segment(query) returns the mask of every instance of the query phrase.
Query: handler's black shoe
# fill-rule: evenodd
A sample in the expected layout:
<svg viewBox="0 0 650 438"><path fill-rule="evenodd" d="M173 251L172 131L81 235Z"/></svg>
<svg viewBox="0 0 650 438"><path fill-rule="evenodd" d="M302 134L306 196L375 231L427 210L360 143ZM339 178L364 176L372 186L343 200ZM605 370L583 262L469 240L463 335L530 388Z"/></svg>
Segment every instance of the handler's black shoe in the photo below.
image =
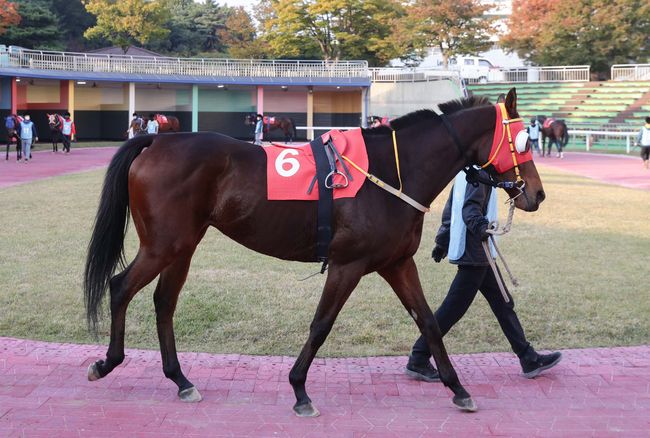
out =
<svg viewBox="0 0 650 438"><path fill-rule="evenodd" d="M534 357L530 357L533 355L527 355L521 358L520 361L524 377L531 379L539 375L543 371L553 367L559 363L562 357L561 352L556 352L549 354L538 354L534 351Z"/></svg>
<svg viewBox="0 0 650 438"><path fill-rule="evenodd" d="M409 355L409 360L405 369L405 373L409 376L417 380L429 382L440 382L440 377L438 371L432 366L429 360L424 363L416 363Z"/></svg>

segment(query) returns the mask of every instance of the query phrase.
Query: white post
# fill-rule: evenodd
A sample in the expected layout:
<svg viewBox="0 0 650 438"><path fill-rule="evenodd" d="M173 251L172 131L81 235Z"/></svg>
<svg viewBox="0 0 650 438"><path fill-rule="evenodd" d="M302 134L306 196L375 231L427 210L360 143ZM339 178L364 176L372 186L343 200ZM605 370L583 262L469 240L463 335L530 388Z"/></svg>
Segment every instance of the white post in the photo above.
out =
<svg viewBox="0 0 650 438"><path fill-rule="evenodd" d="M631 147L630 140L630 136L628 135L626 135L626 153L629 154L630 152Z"/></svg>
<svg viewBox="0 0 650 438"><path fill-rule="evenodd" d="M127 124L130 123L130 122L132 115L135 111L135 83L133 82L129 82L129 91L128 95L129 95L128 99L129 111Z"/></svg>
<svg viewBox="0 0 650 438"><path fill-rule="evenodd" d="M586 134L586 151L590 151L590 146L591 138L590 134Z"/></svg>

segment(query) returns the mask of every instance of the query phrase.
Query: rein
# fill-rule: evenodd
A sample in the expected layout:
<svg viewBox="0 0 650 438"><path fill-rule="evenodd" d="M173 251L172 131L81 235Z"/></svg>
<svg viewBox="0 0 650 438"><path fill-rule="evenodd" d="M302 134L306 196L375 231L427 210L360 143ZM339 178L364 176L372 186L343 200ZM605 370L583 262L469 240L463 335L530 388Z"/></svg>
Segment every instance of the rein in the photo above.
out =
<svg viewBox="0 0 650 438"><path fill-rule="evenodd" d="M380 179L364 170L344 155L341 155L343 159L360 172L369 180L384 190L402 200L416 209L424 213L425 213L431 210L424 206L402 192L402 184L396 136L396 131L392 130L393 147L397 172L399 183L399 190L386 183Z"/></svg>

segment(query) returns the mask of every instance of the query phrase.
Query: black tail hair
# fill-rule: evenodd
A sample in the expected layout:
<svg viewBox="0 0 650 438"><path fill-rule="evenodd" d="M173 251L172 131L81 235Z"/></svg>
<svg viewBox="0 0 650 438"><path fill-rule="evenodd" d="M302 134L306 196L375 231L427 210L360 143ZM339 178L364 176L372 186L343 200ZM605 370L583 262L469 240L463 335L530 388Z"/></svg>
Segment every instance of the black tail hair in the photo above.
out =
<svg viewBox="0 0 650 438"><path fill-rule="evenodd" d="M564 133L562 141L563 145L563 147L566 147L569 141L569 137L568 128L565 122L563 122L564 128Z"/></svg>
<svg viewBox="0 0 650 438"><path fill-rule="evenodd" d="M128 225L129 211L128 174L131 164L144 148L149 147L155 137L149 136L139 136L129 140L123 144L113 157L108 167L103 186L93 231L89 244L84 275L84 293L88 326L90 331L96 335L97 329L98 316L101 310L101 303L109 282L118 264L125 267L125 261L123 247L124 239Z"/></svg>
<svg viewBox="0 0 650 438"><path fill-rule="evenodd" d="M295 142L297 135L297 133L296 124L293 118L290 118L291 123L293 132L293 136L292 137Z"/></svg>

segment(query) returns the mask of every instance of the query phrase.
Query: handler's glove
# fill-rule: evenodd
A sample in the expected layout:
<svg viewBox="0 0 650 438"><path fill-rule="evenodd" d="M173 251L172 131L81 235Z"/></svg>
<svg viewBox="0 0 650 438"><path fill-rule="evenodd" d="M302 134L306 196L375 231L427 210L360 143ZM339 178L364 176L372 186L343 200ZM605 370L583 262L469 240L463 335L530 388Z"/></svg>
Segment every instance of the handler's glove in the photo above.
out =
<svg viewBox="0 0 650 438"><path fill-rule="evenodd" d="M445 258L447 254L447 250L442 247L438 245L436 245L432 252L432 257L436 263L439 263L441 260Z"/></svg>

